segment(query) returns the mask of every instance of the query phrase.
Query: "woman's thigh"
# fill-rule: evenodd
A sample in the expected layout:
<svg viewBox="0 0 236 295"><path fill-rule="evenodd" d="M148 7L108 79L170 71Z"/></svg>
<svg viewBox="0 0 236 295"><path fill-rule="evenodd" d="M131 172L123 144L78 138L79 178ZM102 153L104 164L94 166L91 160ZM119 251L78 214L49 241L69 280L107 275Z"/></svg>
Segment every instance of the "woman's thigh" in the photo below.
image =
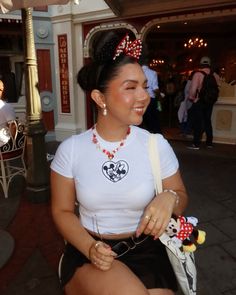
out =
<svg viewBox="0 0 236 295"><path fill-rule="evenodd" d="M131 270L125 265L122 262L115 260L112 267L109 271L101 271L91 264L85 264L77 270L71 280L66 284L65 289L66 295L106 295L128 295L132 294L139 295L148 295L150 294L155 295L160 293L151 293L147 290L143 284Z"/></svg>

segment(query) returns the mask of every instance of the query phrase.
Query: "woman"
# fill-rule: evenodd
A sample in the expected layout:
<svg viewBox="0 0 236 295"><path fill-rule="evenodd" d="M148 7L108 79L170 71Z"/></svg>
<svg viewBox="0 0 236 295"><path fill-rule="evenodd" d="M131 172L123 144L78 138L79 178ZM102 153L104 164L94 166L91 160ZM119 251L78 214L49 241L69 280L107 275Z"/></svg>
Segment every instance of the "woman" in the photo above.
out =
<svg viewBox="0 0 236 295"><path fill-rule="evenodd" d="M16 117L14 109L11 104L8 103L4 101L4 88L5 90L4 84L2 80L0 80L0 147L7 143L10 139L10 135L9 132L15 132L15 125L11 122L13 121L17 118Z"/></svg>
<svg viewBox="0 0 236 295"><path fill-rule="evenodd" d="M90 65L85 66L78 72L78 81L83 90L91 91L91 97L98 107L97 122L94 127L81 134L72 136L60 145L51 166L52 208L53 217L60 232L67 242L65 253L62 263L61 280L67 295L120 294L124 295L173 294L177 288L176 279L166 254L165 249L158 238L164 231L173 213L181 215L187 204L187 195L178 168L178 163L173 151L165 139L159 134L158 139L161 161L161 171L163 187L167 191L155 196L154 190L154 182L149 161L147 144L150 132L134 126L140 124L150 100L147 90L147 81L141 67L137 61L141 53L141 40L135 40L132 44L126 35L120 43L115 33L106 33L94 47L93 60ZM79 218L74 212L75 202L78 202Z"/></svg>

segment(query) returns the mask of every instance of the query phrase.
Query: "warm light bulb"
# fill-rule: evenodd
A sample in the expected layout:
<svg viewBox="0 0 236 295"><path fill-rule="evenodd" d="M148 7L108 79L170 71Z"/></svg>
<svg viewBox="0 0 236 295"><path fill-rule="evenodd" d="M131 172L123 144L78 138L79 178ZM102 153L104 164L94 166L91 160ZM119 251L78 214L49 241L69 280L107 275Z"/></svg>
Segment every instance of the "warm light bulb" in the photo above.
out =
<svg viewBox="0 0 236 295"><path fill-rule="evenodd" d="M187 48L195 47L197 48L201 48L202 46L207 47L207 43L205 41L205 44L203 38L196 37L194 38L188 38L190 39L186 42L188 43L184 43L184 47Z"/></svg>

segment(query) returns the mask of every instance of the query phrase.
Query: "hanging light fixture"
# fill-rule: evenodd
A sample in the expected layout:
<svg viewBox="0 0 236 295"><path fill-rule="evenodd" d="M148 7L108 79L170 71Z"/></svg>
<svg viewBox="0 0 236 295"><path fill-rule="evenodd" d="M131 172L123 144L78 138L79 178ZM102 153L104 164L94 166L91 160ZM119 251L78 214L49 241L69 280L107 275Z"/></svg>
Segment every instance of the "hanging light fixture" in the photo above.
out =
<svg viewBox="0 0 236 295"><path fill-rule="evenodd" d="M150 67L155 67L159 65L162 65L166 62L164 60L160 59L153 59L151 63L150 62Z"/></svg>
<svg viewBox="0 0 236 295"><path fill-rule="evenodd" d="M184 47L187 48L198 48L207 47L208 43L207 45L207 41L206 43L203 38L202 38L194 37L196 38L191 38L186 42L184 43Z"/></svg>

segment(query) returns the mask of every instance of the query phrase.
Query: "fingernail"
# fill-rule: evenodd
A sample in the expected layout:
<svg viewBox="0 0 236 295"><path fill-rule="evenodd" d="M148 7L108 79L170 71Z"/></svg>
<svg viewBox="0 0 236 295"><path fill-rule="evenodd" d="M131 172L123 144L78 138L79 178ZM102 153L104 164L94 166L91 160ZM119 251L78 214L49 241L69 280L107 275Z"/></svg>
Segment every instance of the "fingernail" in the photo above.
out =
<svg viewBox="0 0 236 295"><path fill-rule="evenodd" d="M109 245L105 244L104 243L104 247L108 249L112 249L111 248Z"/></svg>

